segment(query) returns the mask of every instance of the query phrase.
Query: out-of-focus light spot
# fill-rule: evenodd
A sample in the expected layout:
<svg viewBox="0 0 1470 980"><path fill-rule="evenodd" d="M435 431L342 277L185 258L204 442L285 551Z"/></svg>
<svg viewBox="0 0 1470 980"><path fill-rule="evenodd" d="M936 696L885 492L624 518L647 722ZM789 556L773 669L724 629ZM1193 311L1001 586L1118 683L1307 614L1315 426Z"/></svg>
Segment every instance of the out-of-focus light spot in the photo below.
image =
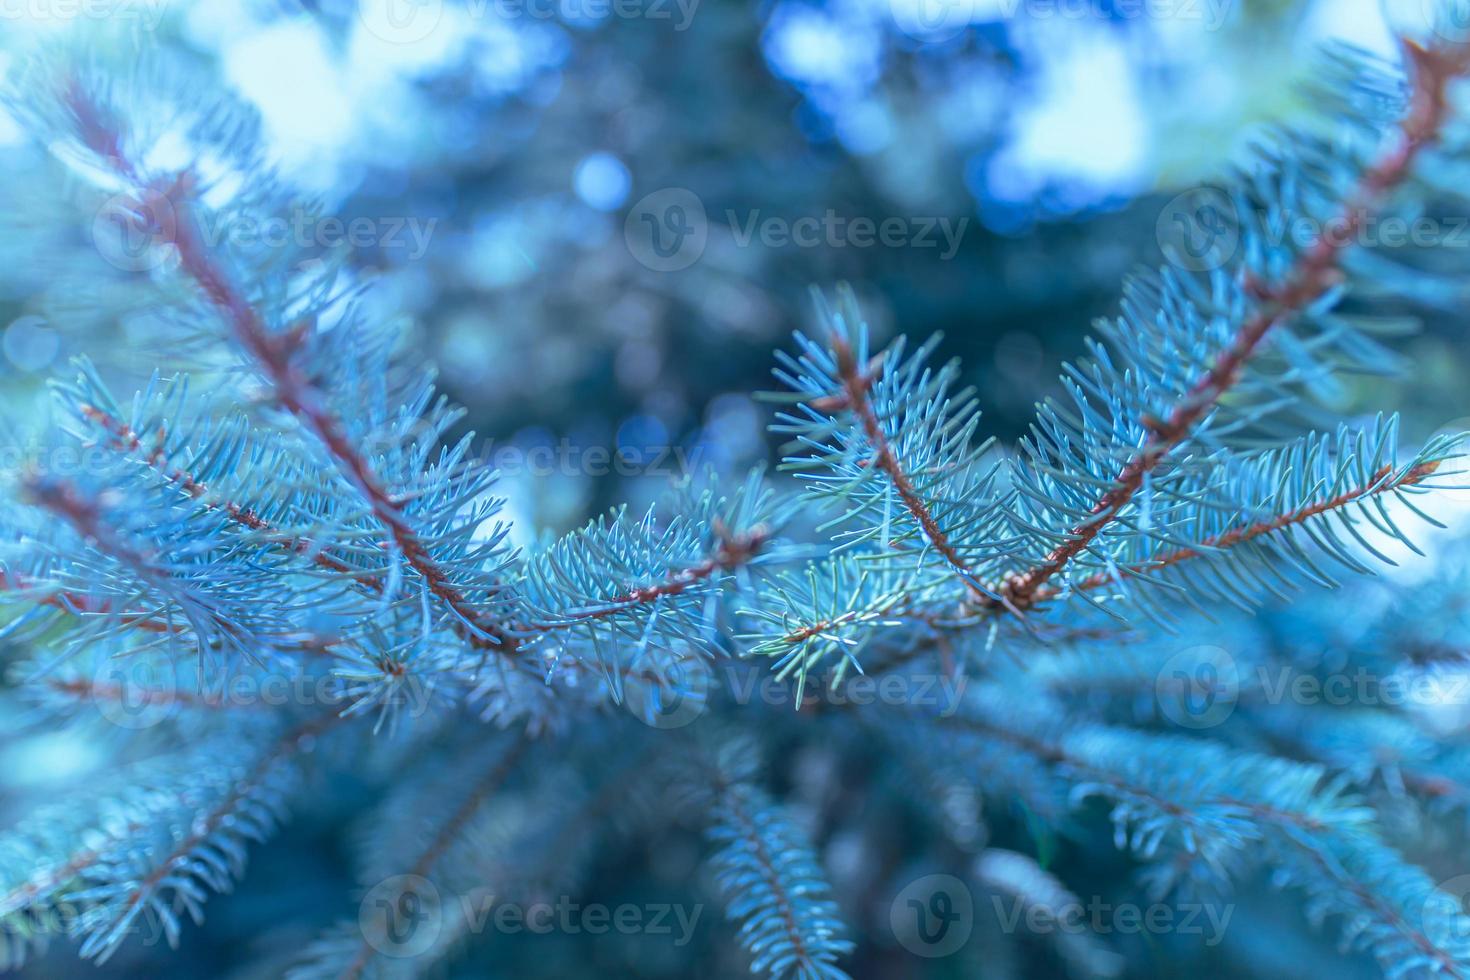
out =
<svg viewBox="0 0 1470 980"><path fill-rule="evenodd" d="M280 21L245 37L224 50L224 71L236 89L259 108L273 153L298 180L314 185L335 183L334 157L354 130L354 105L336 66L323 44L322 34L306 21Z"/></svg>
<svg viewBox="0 0 1470 980"><path fill-rule="evenodd" d="M760 411L751 398L743 394L722 394L713 399L706 410L703 440L716 458L710 462L728 465L745 462L759 455L763 448L764 430Z"/></svg>
<svg viewBox="0 0 1470 980"><path fill-rule="evenodd" d="M0 346L11 364L23 371L37 372L45 369L55 360L60 348L60 338L41 316L27 315L14 320L5 330Z"/></svg>
<svg viewBox="0 0 1470 980"><path fill-rule="evenodd" d="M668 429L661 420L653 415L632 415L619 426L616 436L616 444L619 449L638 450L661 448L668 445L669 436Z"/></svg>
<svg viewBox="0 0 1470 980"><path fill-rule="evenodd" d="M857 89L867 88L880 72L881 44L875 31L859 23L839 23L825 13L803 5L784 4L775 11L767 27L763 41L765 55L773 70L785 77L802 85Z"/></svg>
<svg viewBox="0 0 1470 980"><path fill-rule="evenodd" d="M1381 0L1335 0L1331 3L1310 4L1297 35L1297 41L1314 49L1323 42L1330 40L1344 41L1393 60L1399 59L1401 52L1386 21ZM1422 14L1434 10L1433 0L1423 0L1414 12Z"/></svg>
<svg viewBox="0 0 1470 980"><path fill-rule="evenodd" d="M536 239L536 222L517 215L497 215L482 216L476 223L463 262L466 272L480 285L487 288L504 287L524 280L536 271L535 255L539 250L540 241Z"/></svg>
<svg viewBox="0 0 1470 980"><path fill-rule="evenodd" d="M863 102L837 117L834 122L838 137L849 151L857 155L863 155L875 153L887 147L893 139L894 131L892 119L886 107L872 102Z"/></svg>
<svg viewBox="0 0 1470 980"><path fill-rule="evenodd" d="M0 108L0 146L16 146L24 142L24 132L11 115ZM3 75L3 69L0 69L0 75Z"/></svg>
<svg viewBox="0 0 1470 980"><path fill-rule="evenodd" d="M261 24L252 9L250 0L210 0L209 3L194 4L188 7L183 23L183 32L189 39L203 47L219 50L255 31Z"/></svg>
<svg viewBox="0 0 1470 980"><path fill-rule="evenodd" d="M183 131L179 129L171 129L157 136L148 148L144 157L144 165L146 169L161 172L176 172L188 168L191 163L194 151Z"/></svg>
<svg viewBox="0 0 1470 980"><path fill-rule="evenodd" d="M35 735L15 740L0 754L0 762L7 774L7 782L20 787L35 787L56 783L94 769L105 761L99 740L89 742L69 731Z"/></svg>
<svg viewBox="0 0 1470 980"><path fill-rule="evenodd" d="M616 156L603 152L596 152L584 158L577 166L573 182L577 195L592 208L601 211L613 211L620 207L627 199L631 186L631 176L628 169Z"/></svg>
<svg viewBox="0 0 1470 980"><path fill-rule="evenodd" d="M494 324L483 315L475 312L466 312L453 317L444 328L439 350L439 360L448 379L468 389L492 381L491 370L501 352Z"/></svg>
<svg viewBox="0 0 1470 980"><path fill-rule="evenodd" d="M519 90L533 73L545 63L559 63L559 59L547 58L546 51L549 46L544 40L548 32L535 27L522 31L500 23L486 22L480 25L474 40L476 51L474 62L476 76L482 90L491 94L504 94Z"/></svg>
<svg viewBox="0 0 1470 980"><path fill-rule="evenodd" d="M393 0L364 0L372 5L363 12L367 15L353 19L355 29L348 43L348 56L353 65L373 68L407 77L422 74L456 59L467 42L488 19L481 17L475 23L468 9L455 4L405 5L397 11L399 18L397 25L408 32L401 36L393 30L382 30L384 26L393 27Z"/></svg>
<svg viewBox="0 0 1470 980"><path fill-rule="evenodd" d="M1017 109L1008 143L989 160L985 174L986 190L1001 202L1029 202L1045 190L1058 210L1076 210L1134 190L1145 180L1146 148L1149 132L1134 85L1134 76L1121 45L1103 34L1078 35L1068 56L1045 59L1037 78L1038 99Z"/></svg>

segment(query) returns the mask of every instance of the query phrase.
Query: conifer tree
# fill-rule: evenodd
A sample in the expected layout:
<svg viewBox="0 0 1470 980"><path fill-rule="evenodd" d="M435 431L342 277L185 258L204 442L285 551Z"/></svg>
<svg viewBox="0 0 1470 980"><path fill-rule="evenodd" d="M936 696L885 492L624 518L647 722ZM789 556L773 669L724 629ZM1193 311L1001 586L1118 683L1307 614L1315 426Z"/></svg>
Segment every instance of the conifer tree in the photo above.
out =
<svg viewBox="0 0 1470 980"><path fill-rule="evenodd" d="M5 505L0 569L15 688L36 724L106 737L110 773L0 833L0 962L15 968L53 942L96 962L142 954L157 971L215 894L234 889L283 821L312 808L316 787L353 779L364 799L340 830L358 853L362 887L312 923L317 939L271 957L266 970L295 978L416 976L503 937L484 910L589 895L590 868L610 854L647 855L667 836L693 827L706 846L701 882L729 922L703 926L763 977L845 977L870 957L937 954L952 920L979 931L949 953L994 967L1023 940L1008 906L1079 975L1148 971L1151 955L1194 963L1184 927L1163 950L1072 921L1099 867L1113 896L1173 908L1256 908L1256 920L1218 938L1249 960L1284 928L1261 882L1290 898L1293 933L1327 932L1395 976L1470 976L1470 934L1449 836L1423 827L1470 802L1466 744L1399 706L1361 699L1346 711L1281 699L1277 677L1319 679L1354 663L1378 676L1462 657L1463 572L1453 563L1411 596L1351 579L1405 546L1436 491L1455 486L1460 437L1403 438L1396 417L1316 427L1313 393L1328 377L1390 362L1374 294L1412 293L1414 275L1362 240L1370 221L1433 214L1470 161L1465 45L1404 40L1405 69L1351 49L1324 54L1312 91L1317 121L1265 141L1218 192L1238 221L1239 247L1222 263L1177 262L1125 282L1121 302L1016 447L992 444L959 364L932 364L935 342L876 344L851 289L818 292L814 326L778 355L775 429L800 488L767 473L686 480L647 512L624 507L527 551L510 548L491 471L396 323L373 322L335 267L267 246L209 240L218 222L310 207L265 164L257 120L195 66L158 52L60 48L21 67L11 87L18 118L71 169L83 204L98 204L145 248L138 273L178 338L140 392L113 392L101 354L55 380L54 446L79 450L86 466L28 468ZM904 853L885 852L870 823L888 816L923 828ZM1369 636L1335 636L1330 624L1377 607Z"/></svg>

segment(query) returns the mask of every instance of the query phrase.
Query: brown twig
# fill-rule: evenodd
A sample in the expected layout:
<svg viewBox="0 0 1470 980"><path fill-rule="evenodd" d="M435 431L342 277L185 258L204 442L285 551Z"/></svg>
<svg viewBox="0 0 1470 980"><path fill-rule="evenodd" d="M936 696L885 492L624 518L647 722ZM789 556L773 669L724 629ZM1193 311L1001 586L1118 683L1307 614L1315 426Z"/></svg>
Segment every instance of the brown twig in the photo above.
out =
<svg viewBox="0 0 1470 980"><path fill-rule="evenodd" d="M1370 210L1388 191L1403 181L1421 150L1436 140L1447 114L1446 87L1470 67L1470 53L1428 50L1405 43L1416 70L1413 95L1396 147L1367 171L1334 226L1338 232L1321 237L1301 258L1279 286L1255 288L1260 307L1244 321L1231 344L1196 382L1165 419L1148 420L1150 430L1144 444L1118 474L1111 488L1096 502L1087 518L1070 529L1064 541L1054 547L1039 564L1009 577L999 591L999 599L986 597L985 606L1025 611L1039 601L1042 588L1095 540L1132 500L1146 479L1172 450L1184 441L1239 379L1245 365L1273 327L1304 310L1341 281L1340 259Z"/></svg>

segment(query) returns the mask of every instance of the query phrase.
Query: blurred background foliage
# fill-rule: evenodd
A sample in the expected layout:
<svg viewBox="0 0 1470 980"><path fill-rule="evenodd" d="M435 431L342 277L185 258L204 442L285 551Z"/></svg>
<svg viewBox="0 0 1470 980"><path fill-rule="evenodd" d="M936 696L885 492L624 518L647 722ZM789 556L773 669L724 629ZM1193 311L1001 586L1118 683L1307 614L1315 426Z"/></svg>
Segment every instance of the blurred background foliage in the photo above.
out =
<svg viewBox="0 0 1470 980"><path fill-rule="evenodd" d="M1095 318L1112 312L1126 271L1162 260L1156 224L1171 197L1227 168L1262 125L1295 118L1314 47L1332 36L1393 53L1373 0L1180 0L1170 5L954 0L938 27L915 26L917 0L641 0L623 17L595 0L425 2L417 39L384 37L384 19L345 0L133 1L112 16L153 44L188 53L262 113L271 152L286 178L320 196L324 213L407 230L323 259L342 262L383 316L404 316L473 429L497 446L638 449L649 466L622 473L561 464L508 470L503 481L522 542L536 529L566 529L612 503L649 497L684 461L734 470L777 455L754 392L770 386L771 349L809 319L809 285L852 281L879 335L945 333L942 352L961 357L997 437L1020 435ZM38 405L45 379L84 351L122 372L147 373L158 332L149 277L99 255L65 170L0 114L0 376L10 407ZM332 802L298 820L286 840L253 856L252 893L278 895L270 907L226 896L187 940L179 975L217 975L258 937L350 888L350 864L334 824L357 804L351 787L333 787ZM1426 326L1398 344L1417 366L1412 378L1364 381L1335 395L1337 412L1401 408L1413 438L1470 415L1458 287L1449 284L1422 304ZM958 248L770 244L741 240L743 222L827 215L964 224ZM674 272L648 268L625 229L640 200L671 187L692 190L708 214L708 242L696 262ZM646 856L659 882L620 868L599 869L621 900L673 899L697 862L694 835ZM39 1L4 8L0 61L12 61L55 34L95 27ZM649 976L673 976L684 961L648 938L610 936L584 943L639 943L637 951L606 950L608 962L642 962ZM532 940L521 949L544 969L590 963L588 946ZM1201 967L1253 975L1227 949L1201 952ZM898 976L913 964L898 955L867 975ZM968 975L958 958L924 975ZM95 970L53 958L38 969ZM497 946L497 971L514 965Z"/></svg>
<svg viewBox="0 0 1470 980"><path fill-rule="evenodd" d="M273 157L289 180L320 195L324 213L371 221L381 234L341 257L384 315L406 315L474 429L500 446L683 447L685 460L737 468L773 453L751 392L767 386L771 349L809 317L808 286L853 281L880 333L945 334L944 351L962 358L998 437L1017 436L1094 319L1112 310L1125 271L1162 260L1154 228L1165 200L1227 167L1261 124L1293 118L1313 48L1331 36L1387 51L1388 39L1372 0L1181 0L1158 4L1108 0L852 0L737 3L726 0L638 0L620 8L595 0L396 0L388 10L353 3L131 0L108 19L211 65L220 82L260 108ZM90 229L73 218L63 171L1 119L0 150L12 179L1 189L0 304L7 388L29 388L107 331L134 340L150 331L146 277L90 256ZM692 266L667 273L645 267L629 245L623 222L643 197L673 187L694 191L708 215L708 244ZM505 489L527 525L561 528L645 488L560 465L507 475ZM957 249L918 246L765 244L742 234L750 222L829 215L946 225L961 232ZM1430 429L1470 411L1452 400L1462 358L1454 326L1433 324L1412 341L1418 363L1442 371L1403 391L1375 391L1371 404L1427 411ZM39 0L0 35L7 59L57 33L94 27Z"/></svg>

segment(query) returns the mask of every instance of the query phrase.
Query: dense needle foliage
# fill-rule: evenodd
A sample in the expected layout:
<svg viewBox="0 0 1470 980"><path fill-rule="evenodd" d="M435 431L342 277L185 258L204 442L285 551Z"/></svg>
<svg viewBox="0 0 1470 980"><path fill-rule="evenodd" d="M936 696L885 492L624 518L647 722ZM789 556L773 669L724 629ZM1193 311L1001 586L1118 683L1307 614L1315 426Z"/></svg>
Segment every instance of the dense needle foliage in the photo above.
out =
<svg viewBox="0 0 1470 980"><path fill-rule="evenodd" d="M778 355L775 430L797 481L766 473L682 481L652 510L619 509L564 537L513 550L487 466L397 324L371 321L332 263L208 233L222 222L310 208L262 160L257 122L182 58L63 47L20 68L11 90L18 117L74 174L78 196L128 243L165 335L155 377L138 393L111 391L103 352L57 379L47 463L71 446L82 466L28 465L5 507L0 567L15 688L33 725L83 727L115 758L106 782L81 787L0 834L0 961L14 968L51 943L98 961L135 955L159 971L213 894L231 890L285 818L310 811L321 787L353 782L359 802L338 833L358 854L362 887L310 923L316 939L265 950L266 976L413 976L513 938L487 908L586 899L590 867L616 854L650 859L691 828L707 856L698 884L729 913L710 948L678 944L678 973L713 972L738 945L754 973L776 977L880 975L951 955L983 975L1017 971L1023 934L1045 945L1027 954L1085 976L1145 975L1157 959L1190 965L1221 941L1247 962L1283 935L1327 933L1394 976L1470 976L1470 933L1447 815L1470 806L1468 745L1399 703L1363 698L1346 707L1280 693L1360 671L1377 680L1462 659L1463 569L1447 561L1426 590L1355 580L1337 594L1319 592L1415 546L1410 531L1456 481L1459 436L1402 437L1398 419L1325 420L1313 397L1336 376L1394 363L1371 298L1407 290L1414 274L1360 241L1371 220L1420 217L1459 189L1470 159L1469 51L1443 38L1404 42L1406 71L1351 49L1325 52L1314 86L1315 125L1274 135L1215 194L1236 219L1237 246L1214 262L1193 254L1125 282L1122 301L1016 447L992 444L959 365L932 363L933 344L875 344L854 294L840 287L817 293L813 326ZM1224 915L1205 950L1186 927L1161 938L1071 920L1084 890L1191 915ZM878 846L885 820L919 826L901 854ZM1347 607L1368 632L1339 630Z"/></svg>

